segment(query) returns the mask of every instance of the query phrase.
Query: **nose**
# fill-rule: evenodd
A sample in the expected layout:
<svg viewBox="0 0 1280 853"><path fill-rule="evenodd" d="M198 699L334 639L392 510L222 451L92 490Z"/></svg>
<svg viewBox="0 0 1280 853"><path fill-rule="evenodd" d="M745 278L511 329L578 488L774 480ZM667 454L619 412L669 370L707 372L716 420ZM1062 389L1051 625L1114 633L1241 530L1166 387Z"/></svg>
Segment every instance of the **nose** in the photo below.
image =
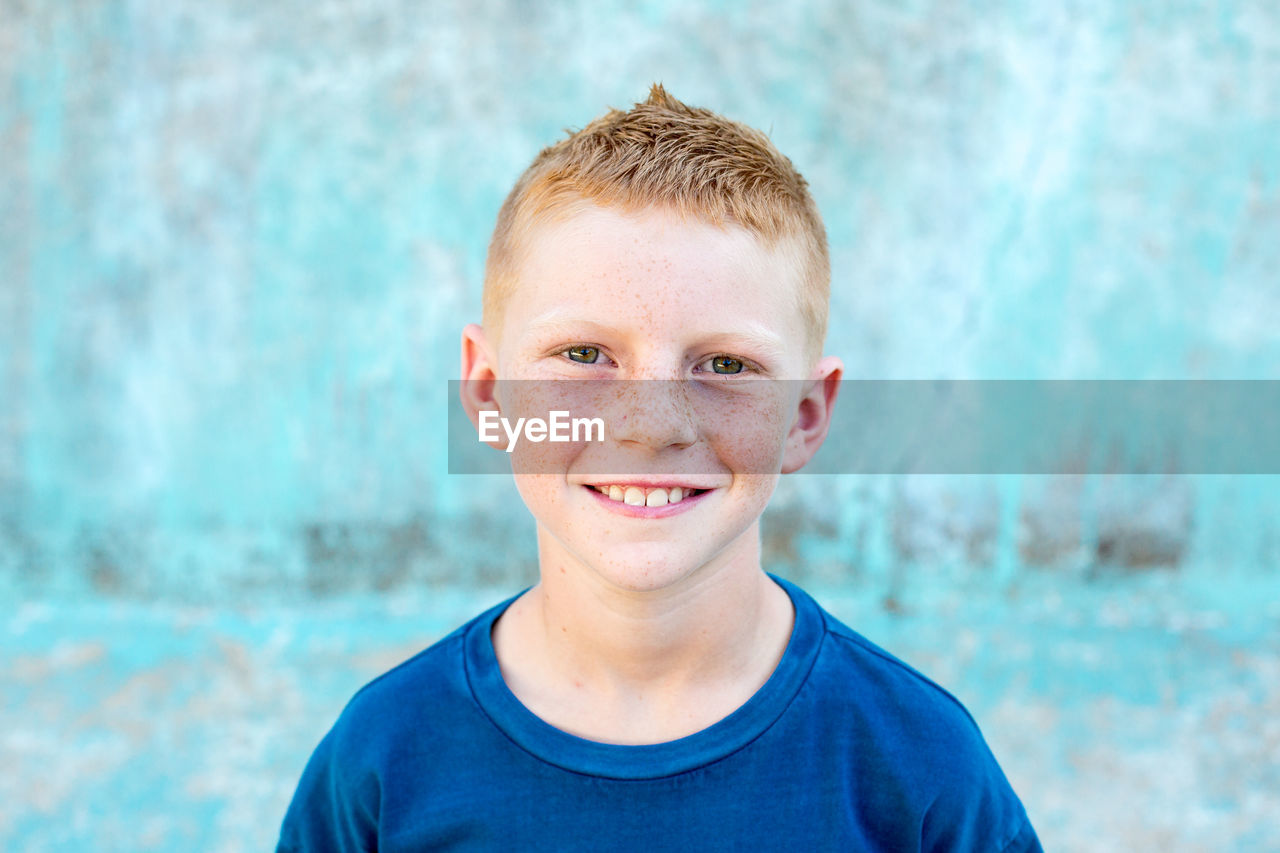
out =
<svg viewBox="0 0 1280 853"><path fill-rule="evenodd" d="M623 444L633 444L658 449L691 445L697 440L698 430L694 408L690 399L687 381L675 379L629 379L616 381L616 397L607 423L615 440Z"/></svg>

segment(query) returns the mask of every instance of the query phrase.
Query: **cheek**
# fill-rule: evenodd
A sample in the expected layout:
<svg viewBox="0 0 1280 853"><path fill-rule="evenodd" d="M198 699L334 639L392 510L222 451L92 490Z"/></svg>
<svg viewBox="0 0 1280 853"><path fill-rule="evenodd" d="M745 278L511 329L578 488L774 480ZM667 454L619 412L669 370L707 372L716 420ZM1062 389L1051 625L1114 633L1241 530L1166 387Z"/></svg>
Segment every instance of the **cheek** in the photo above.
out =
<svg viewBox="0 0 1280 853"><path fill-rule="evenodd" d="M539 524L555 529L559 529L566 525L573 526L574 518L564 510L561 493L563 478L552 474L522 474L514 477L517 489L523 502L530 513Z"/></svg>
<svg viewBox="0 0 1280 853"><path fill-rule="evenodd" d="M521 498L530 510L536 516L541 508L547 505L550 494L550 485L551 475L518 474L513 478Z"/></svg>
<svg viewBox="0 0 1280 853"><path fill-rule="evenodd" d="M702 434L720 461L730 470L738 474L770 476L780 472L786 434L790 425L789 408L778 383L761 383L758 390L703 401L697 408Z"/></svg>
<svg viewBox="0 0 1280 853"><path fill-rule="evenodd" d="M502 402L502 413L510 429L516 432L516 439L510 455L513 472L518 475L548 475L563 474L588 443L584 439L595 436L589 427L574 424L590 407L581 390L590 383L556 380L499 380L497 392Z"/></svg>
<svg viewBox="0 0 1280 853"><path fill-rule="evenodd" d="M533 442L521 435L513 451L510 455L513 473L539 477L554 477L558 474L562 480L564 475L571 467L574 460L583 451L584 443L543 441Z"/></svg>

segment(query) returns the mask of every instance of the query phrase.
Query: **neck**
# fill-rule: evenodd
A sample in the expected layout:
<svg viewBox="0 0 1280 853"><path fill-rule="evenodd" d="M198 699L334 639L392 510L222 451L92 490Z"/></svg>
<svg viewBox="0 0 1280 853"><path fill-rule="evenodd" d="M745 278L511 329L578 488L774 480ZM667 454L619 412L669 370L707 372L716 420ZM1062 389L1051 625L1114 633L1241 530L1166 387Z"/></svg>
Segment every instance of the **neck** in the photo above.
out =
<svg viewBox="0 0 1280 853"><path fill-rule="evenodd" d="M638 590L617 585L581 566L566 565L566 555L545 555L550 559L534 597L550 653L560 664L597 679L642 687L687 676L706 677L708 668L735 667L758 651L757 639L770 589L778 589L760 568L758 537L744 536L744 547L664 588Z"/></svg>
<svg viewBox="0 0 1280 853"><path fill-rule="evenodd" d="M713 562L664 586L652 589L623 586L607 579L556 547L554 540L540 532L539 543L542 581L514 604L494 628L494 642L504 677L517 697L548 722L592 739L616 742L656 742L698 730L732 712L762 686L777 665L791 633L793 614L789 597L760 569L758 529L753 529Z"/></svg>

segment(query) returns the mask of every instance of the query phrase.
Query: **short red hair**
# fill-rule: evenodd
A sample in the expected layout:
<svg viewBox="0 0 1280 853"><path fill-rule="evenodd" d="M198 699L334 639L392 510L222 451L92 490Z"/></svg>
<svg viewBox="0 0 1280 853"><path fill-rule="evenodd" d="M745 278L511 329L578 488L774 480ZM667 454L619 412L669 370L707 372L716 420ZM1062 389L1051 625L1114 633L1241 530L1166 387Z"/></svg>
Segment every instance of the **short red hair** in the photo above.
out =
<svg viewBox="0 0 1280 853"><path fill-rule="evenodd" d="M771 245L791 241L800 279L795 298L807 328L812 357L820 353L826 330L830 283L830 267L825 227L805 180L763 133L705 109L687 106L655 83L647 99L626 112L613 109L565 139L544 149L518 180L500 210L488 251L483 298L483 322L496 335L506 300L517 283L520 252L534 226L592 203L629 210L657 207L716 224L735 223Z"/></svg>

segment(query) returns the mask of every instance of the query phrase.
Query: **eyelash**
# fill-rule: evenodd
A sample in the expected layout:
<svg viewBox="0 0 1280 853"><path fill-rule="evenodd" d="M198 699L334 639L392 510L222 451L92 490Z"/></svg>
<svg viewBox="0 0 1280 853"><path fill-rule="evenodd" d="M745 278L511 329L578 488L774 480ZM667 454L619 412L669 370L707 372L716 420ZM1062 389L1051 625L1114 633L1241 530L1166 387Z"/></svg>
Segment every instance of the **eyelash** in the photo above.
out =
<svg viewBox="0 0 1280 853"><path fill-rule="evenodd" d="M583 343L570 346L558 351L557 355L572 363L588 366L596 366L601 357L613 362L604 352L602 348L596 345ZM716 373L713 367L707 372L716 376L741 376L753 373L757 374L762 372L761 368L751 360L724 352L710 356L698 363L698 367L722 358L733 360L741 364L743 368L736 373L726 374ZM577 361L569 356L570 351L589 349L595 350L597 358L595 362L585 362Z"/></svg>

